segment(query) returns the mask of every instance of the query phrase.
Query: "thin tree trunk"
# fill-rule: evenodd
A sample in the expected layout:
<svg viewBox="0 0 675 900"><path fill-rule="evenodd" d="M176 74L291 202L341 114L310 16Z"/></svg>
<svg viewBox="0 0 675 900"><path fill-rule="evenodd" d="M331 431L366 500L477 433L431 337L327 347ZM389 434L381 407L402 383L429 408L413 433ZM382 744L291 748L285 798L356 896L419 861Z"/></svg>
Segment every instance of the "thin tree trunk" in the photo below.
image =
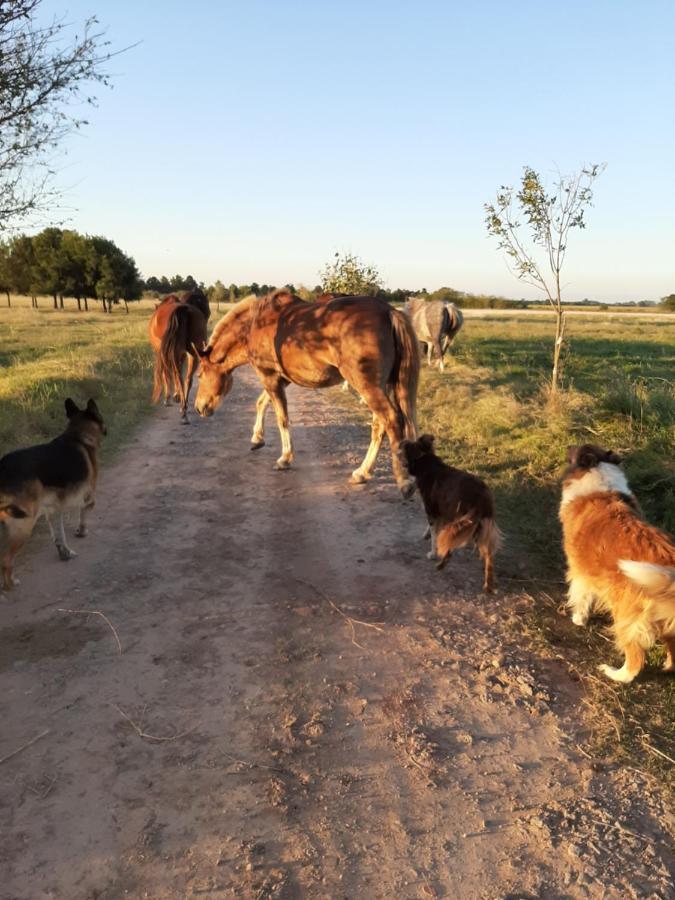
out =
<svg viewBox="0 0 675 900"><path fill-rule="evenodd" d="M565 315L563 310L559 307L555 309L556 317L556 327L555 338L551 387L553 393L556 393L560 385L560 379L561 375L560 366L560 358L563 345L565 326Z"/></svg>
<svg viewBox="0 0 675 900"><path fill-rule="evenodd" d="M7 300L7 304L8 308L11 308L11 299L9 290L6 290Z"/></svg>
<svg viewBox="0 0 675 900"><path fill-rule="evenodd" d="M32 298L32 304L33 308L38 309L38 303L37 296L33 295Z"/></svg>
<svg viewBox="0 0 675 900"><path fill-rule="evenodd" d="M84 300L85 311L89 312L88 307L88 300L86 296L83 298Z"/></svg>
<svg viewBox="0 0 675 900"><path fill-rule="evenodd" d="M129 314L129 309L128 304L126 299L124 299L123 302L124 302L126 314Z"/></svg>
<svg viewBox="0 0 675 900"><path fill-rule="evenodd" d="M64 298L62 294L61 293L59 297L60 303L60 309L64 309Z"/></svg>
<svg viewBox="0 0 675 900"><path fill-rule="evenodd" d="M58 310L58 300L57 295L55 292L53 295L54 310Z"/></svg>
<svg viewBox="0 0 675 900"><path fill-rule="evenodd" d="M79 296L76 298L78 306L78 311L82 311L81 303L81 299Z"/></svg>

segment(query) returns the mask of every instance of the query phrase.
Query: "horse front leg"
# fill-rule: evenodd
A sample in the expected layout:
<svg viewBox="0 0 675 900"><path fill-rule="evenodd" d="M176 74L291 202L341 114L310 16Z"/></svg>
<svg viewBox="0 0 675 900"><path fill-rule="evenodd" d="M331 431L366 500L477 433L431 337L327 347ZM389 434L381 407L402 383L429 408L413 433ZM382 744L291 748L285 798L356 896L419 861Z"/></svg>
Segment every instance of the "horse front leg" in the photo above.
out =
<svg viewBox="0 0 675 900"><path fill-rule="evenodd" d="M292 442L290 433L286 394L285 393L285 382L280 379L266 388L274 408L281 439L282 452L275 464L275 468L281 470L289 468L294 458Z"/></svg>
<svg viewBox="0 0 675 900"><path fill-rule="evenodd" d="M256 418L251 439L251 450L256 450L265 446L264 433L264 422L265 414L270 403L270 397L266 389L263 391L256 401Z"/></svg>

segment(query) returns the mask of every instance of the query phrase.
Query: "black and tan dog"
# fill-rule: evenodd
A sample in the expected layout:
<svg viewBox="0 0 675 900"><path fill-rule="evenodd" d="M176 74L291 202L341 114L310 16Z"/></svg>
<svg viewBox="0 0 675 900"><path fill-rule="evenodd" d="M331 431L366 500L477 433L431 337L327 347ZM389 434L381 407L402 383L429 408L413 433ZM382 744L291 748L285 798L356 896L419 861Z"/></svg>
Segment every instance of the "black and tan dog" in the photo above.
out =
<svg viewBox="0 0 675 900"><path fill-rule="evenodd" d="M61 560L68 560L76 555L66 544L62 513L73 508L80 510L79 523L76 535L81 538L87 534L85 515L94 505L94 496L98 472L97 454L106 428L95 401L90 398L85 409L80 410L70 398L64 402L69 424L64 433L48 443L12 452L0 459L0 522L4 522L6 533L6 545L2 559L3 588L8 591L17 582L12 575L14 557L31 535L37 519L44 515L47 521ZM52 524L50 516L56 516L56 529Z"/></svg>
<svg viewBox="0 0 675 900"><path fill-rule="evenodd" d="M484 562L484 591L491 592L494 588L493 557L501 545L502 539L501 533L495 522L494 500L491 492L482 480L471 474L445 464L433 451L434 438L430 435L423 435L416 441L403 441L400 448L411 474L415 479L422 499L429 524L425 537L431 536L432 546L427 558L438 560L437 567L442 568L450 557L453 551L472 543L477 547Z"/></svg>

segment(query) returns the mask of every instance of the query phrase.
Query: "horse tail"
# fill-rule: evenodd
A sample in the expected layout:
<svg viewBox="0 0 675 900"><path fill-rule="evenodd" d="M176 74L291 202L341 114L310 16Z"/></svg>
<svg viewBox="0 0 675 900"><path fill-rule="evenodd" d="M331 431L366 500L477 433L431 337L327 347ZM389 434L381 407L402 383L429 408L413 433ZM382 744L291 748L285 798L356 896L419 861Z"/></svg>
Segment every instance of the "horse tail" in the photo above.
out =
<svg viewBox="0 0 675 900"><path fill-rule="evenodd" d="M162 338L155 362L153 392L152 399L156 404L161 396L163 382L169 383L172 377L177 385L182 383L179 359L179 338L183 336L183 350L186 346L185 335L189 309L183 305L177 305L171 314L167 327Z"/></svg>
<svg viewBox="0 0 675 900"><path fill-rule="evenodd" d="M417 396L420 368L419 344L411 320L402 312L392 308L391 317L395 349L395 361L390 378L390 384L402 416L404 437L414 441L417 436Z"/></svg>

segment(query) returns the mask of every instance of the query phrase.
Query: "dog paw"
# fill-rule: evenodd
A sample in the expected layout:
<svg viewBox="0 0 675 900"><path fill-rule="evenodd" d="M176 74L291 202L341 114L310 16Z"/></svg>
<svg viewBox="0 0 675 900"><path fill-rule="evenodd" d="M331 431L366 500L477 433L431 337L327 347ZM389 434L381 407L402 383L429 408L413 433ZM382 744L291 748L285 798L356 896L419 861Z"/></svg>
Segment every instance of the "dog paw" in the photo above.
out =
<svg viewBox="0 0 675 900"><path fill-rule="evenodd" d="M76 530L75 532L75 536L79 538L83 538L87 536L88 532L88 531L87 527L79 526Z"/></svg>
<svg viewBox="0 0 675 900"><path fill-rule="evenodd" d="M667 672L675 672L675 659L670 657L666 657L662 667L662 671Z"/></svg>
<svg viewBox="0 0 675 900"><path fill-rule="evenodd" d="M410 478L400 483L399 486L403 499L408 499L412 497L415 491L416 487L416 483L415 479Z"/></svg>
<svg viewBox="0 0 675 900"><path fill-rule="evenodd" d="M437 557L435 552L433 550L426 552L426 558L429 560L436 560Z"/></svg>
<svg viewBox="0 0 675 900"><path fill-rule="evenodd" d="M422 540L426 540L430 538L431 534L431 529L429 525L425 530L423 535L422 536Z"/></svg>
<svg viewBox="0 0 675 900"><path fill-rule="evenodd" d="M578 626L582 627L586 625L588 620L588 617L578 613L574 613L571 618L573 623Z"/></svg>
<svg viewBox="0 0 675 900"><path fill-rule="evenodd" d="M57 550L59 557L60 561L67 561L77 556L76 552L71 550L69 547L62 545L58 545Z"/></svg>

